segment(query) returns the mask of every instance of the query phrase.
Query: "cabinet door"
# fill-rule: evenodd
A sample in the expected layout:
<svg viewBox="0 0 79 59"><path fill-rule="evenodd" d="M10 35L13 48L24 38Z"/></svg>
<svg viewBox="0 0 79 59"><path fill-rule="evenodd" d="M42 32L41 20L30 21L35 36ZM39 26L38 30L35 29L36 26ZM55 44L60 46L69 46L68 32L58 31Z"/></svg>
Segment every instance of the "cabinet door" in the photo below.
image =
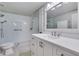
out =
<svg viewBox="0 0 79 59"><path fill-rule="evenodd" d="M31 42L31 53L34 57L35 56L37 55L37 41L34 37Z"/></svg>
<svg viewBox="0 0 79 59"><path fill-rule="evenodd" d="M38 41L38 46L37 50L38 56L43 56L44 52L43 54L44 47L43 49L43 44L41 43L43 43L39 38Z"/></svg>
<svg viewBox="0 0 79 59"><path fill-rule="evenodd" d="M51 44L47 42L44 42L44 56L52 56L52 52L53 54L52 49L53 51Z"/></svg>
<svg viewBox="0 0 79 59"><path fill-rule="evenodd" d="M73 56L75 55L68 52L61 49L57 49L57 56Z"/></svg>

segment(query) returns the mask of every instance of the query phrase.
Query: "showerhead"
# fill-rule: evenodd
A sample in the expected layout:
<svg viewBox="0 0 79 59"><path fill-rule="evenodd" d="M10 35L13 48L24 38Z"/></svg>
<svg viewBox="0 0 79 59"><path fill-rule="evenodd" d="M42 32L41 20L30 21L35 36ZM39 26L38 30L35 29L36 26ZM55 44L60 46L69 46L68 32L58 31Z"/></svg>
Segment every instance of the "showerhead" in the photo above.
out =
<svg viewBox="0 0 79 59"><path fill-rule="evenodd" d="M0 23L3 23L8 22L5 20Z"/></svg>
<svg viewBox="0 0 79 59"><path fill-rule="evenodd" d="M4 17L4 15L2 14L0 14L0 17Z"/></svg>

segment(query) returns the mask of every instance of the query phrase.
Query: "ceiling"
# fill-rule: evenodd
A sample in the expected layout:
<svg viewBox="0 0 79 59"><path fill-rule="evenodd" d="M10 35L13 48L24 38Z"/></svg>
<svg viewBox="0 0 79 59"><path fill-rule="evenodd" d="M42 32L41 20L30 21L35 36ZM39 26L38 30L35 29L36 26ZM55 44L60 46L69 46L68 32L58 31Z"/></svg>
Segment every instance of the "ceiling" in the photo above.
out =
<svg viewBox="0 0 79 59"><path fill-rule="evenodd" d="M32 15L33 12L45 4L45 2L0 2L0 11L12 13L17 14L28 16Z"/></svg>
<svg viewBox="0 0 79 59"><path fill-rule="evenodd" d="M48 18L53 17L55 17L63 14L71 11L76 10L78 9L77 2L71 2L67 4L63 4L63 5L59 7L54 10L49 10L47 13Z"/></svg>

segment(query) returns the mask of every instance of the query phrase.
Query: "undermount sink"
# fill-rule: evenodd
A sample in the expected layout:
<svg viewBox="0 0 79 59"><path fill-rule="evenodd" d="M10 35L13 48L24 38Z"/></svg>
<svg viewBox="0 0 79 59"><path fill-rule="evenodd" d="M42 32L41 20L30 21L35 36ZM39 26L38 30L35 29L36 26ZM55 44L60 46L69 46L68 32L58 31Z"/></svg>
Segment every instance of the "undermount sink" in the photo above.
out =
<svg viewBox="0 0 79 59"><path fill-rule="evenodd" d="M59 37L51 35L52 34L43 34L40 36L50 39L58 39Z"/></svg>
<svg viewBox="0 0 79 59"><path fill-rule="evenodd" d="M58 39L59 37L58 36L54 36L50 34L49 33L48 37L54 39Z"/></svg>

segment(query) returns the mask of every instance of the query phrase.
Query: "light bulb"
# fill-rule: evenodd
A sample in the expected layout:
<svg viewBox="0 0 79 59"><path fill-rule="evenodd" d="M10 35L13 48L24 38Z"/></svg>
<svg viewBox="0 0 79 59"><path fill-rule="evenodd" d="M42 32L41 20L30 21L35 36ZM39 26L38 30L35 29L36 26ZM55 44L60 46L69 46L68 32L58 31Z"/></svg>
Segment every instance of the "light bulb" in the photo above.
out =
<svg viewBox="0 0 79 59"><path fill-rule="evenodd" d="M52 11L56 9L54 8L51 9Z"/></svg>
<svg viewBox="0 0 79 59"><path fill-rule="evenodd" d="M62 6L62 4L60 4L56 6L57 8Z"/></svg>

